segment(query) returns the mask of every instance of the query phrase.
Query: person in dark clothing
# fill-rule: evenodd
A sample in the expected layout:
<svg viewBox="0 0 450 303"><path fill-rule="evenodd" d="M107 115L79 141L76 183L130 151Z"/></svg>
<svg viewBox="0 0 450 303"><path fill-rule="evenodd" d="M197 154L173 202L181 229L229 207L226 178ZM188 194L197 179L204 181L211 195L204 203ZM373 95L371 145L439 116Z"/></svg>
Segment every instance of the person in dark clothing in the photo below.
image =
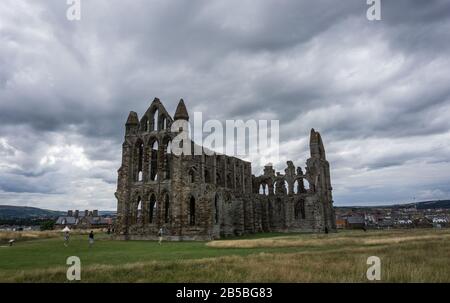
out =
<svg viewBox="0 0 450 303"><path fill-rule="evenodd" d="M94 234L92 230L89 234L89 248L91 248L94 243Z"/></svg>

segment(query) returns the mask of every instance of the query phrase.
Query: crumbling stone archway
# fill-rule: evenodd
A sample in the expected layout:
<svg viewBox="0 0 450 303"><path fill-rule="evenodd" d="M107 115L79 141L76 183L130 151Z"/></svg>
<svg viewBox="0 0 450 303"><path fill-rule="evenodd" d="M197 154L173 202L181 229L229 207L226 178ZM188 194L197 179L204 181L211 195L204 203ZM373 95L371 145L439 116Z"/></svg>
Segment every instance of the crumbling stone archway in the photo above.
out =
<svg viewBox="0 0 450 303"><path fill-rule="evenodd" d="M305 177L300 177L296 179L294 183L294 193L297 194L301 194L306 193L309 189L309 183Z"/></svg>

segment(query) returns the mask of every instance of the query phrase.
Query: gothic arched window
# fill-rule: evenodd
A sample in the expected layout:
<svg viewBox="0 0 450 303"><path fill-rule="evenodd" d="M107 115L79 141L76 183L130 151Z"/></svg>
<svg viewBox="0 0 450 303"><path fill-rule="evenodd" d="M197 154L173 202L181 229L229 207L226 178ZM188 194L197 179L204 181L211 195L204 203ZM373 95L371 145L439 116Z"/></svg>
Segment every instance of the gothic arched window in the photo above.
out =
<svg viewBox="0 0 450 303"><path fill-rule="evenodd" d="M149 212L149 223L153 223L154 221L156 206L156 198L154 194L152 194L150 199Z"/></svg>
<svg viewBox="0 0 450 303"><path fill-rule="evenodd" d="M189 202L189 225L194 226L196 223L196 216L195 212L196 210L195 199L192 195Z"/></svg>

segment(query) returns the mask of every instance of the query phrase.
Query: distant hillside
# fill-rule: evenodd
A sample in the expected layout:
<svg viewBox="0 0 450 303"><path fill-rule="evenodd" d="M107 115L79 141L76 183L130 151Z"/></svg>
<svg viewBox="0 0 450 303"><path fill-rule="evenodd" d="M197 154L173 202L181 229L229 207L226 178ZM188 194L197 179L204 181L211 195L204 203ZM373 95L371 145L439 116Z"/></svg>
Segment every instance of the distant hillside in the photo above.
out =
<svg viewBox="0 0 450 303"><path fill-rule="evenodd" d="M450 209L450 200L440 200L436 201L427 201L416 203L418 209L432 209L441 208Z"/></svg>
<svg viewBox="0 0 450 303"><path fill-rule="evenodd" d="M112 216L116 215L117 212L115 211L99 211L99 216Z"/></svg>
<svg viewBox="0 0 450 303"><path fill-rule="evenodd" d="M50 218L57 217L65 212L48 210L37 208L32 207L12 206L4 205L0 205L0 219L20 219L43 218Z"/></svg>
<svg viewBox="0 0 450 303"><path fill-rule="evenodd" d="M341 206L343 207L338 206L337 208L346 209L353 208L351 209L366 208L389 208L393 209L408 208L416 206L417 209L436 209L440 208L445 209L450 209L450 200L437 200L433 201L426 201L413 203L401 204L390 205L368 206Z"/></svg>

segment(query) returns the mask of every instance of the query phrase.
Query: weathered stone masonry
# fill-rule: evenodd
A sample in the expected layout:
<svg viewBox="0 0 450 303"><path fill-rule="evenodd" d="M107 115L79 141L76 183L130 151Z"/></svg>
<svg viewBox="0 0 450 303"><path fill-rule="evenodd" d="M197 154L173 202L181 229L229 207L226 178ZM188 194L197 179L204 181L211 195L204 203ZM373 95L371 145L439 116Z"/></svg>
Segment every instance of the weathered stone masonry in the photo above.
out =
<svg viewBox="0 0 450 303"><path fill-rule="evenodd" d="M305 173L300 167L296 168L292 162L288 161L284 174L276 173L270 163L265 167L263 175L256 177L252 175L251 163L237 158L224 155L186 155L176 156L171 153L171 144L177 133L170 132L172 123L177 120L189 121L189 115L182 99L179 104L173 119L167 112L159 99L155 99L140 121L136 112L130 112L126 125L125 138L122 148L122 164L118 172L118 183L116 195L118 202L118 216L116 234L117 239L156 239L160 227L164 228L167 237L173 240L206 240L249 233L274 231L283 232L317 232L332 231L336 230L333 206L329 164L325 156L325 152L320 134L312 129L310 137L310 147L311 157L307 160Z"/></svg>

